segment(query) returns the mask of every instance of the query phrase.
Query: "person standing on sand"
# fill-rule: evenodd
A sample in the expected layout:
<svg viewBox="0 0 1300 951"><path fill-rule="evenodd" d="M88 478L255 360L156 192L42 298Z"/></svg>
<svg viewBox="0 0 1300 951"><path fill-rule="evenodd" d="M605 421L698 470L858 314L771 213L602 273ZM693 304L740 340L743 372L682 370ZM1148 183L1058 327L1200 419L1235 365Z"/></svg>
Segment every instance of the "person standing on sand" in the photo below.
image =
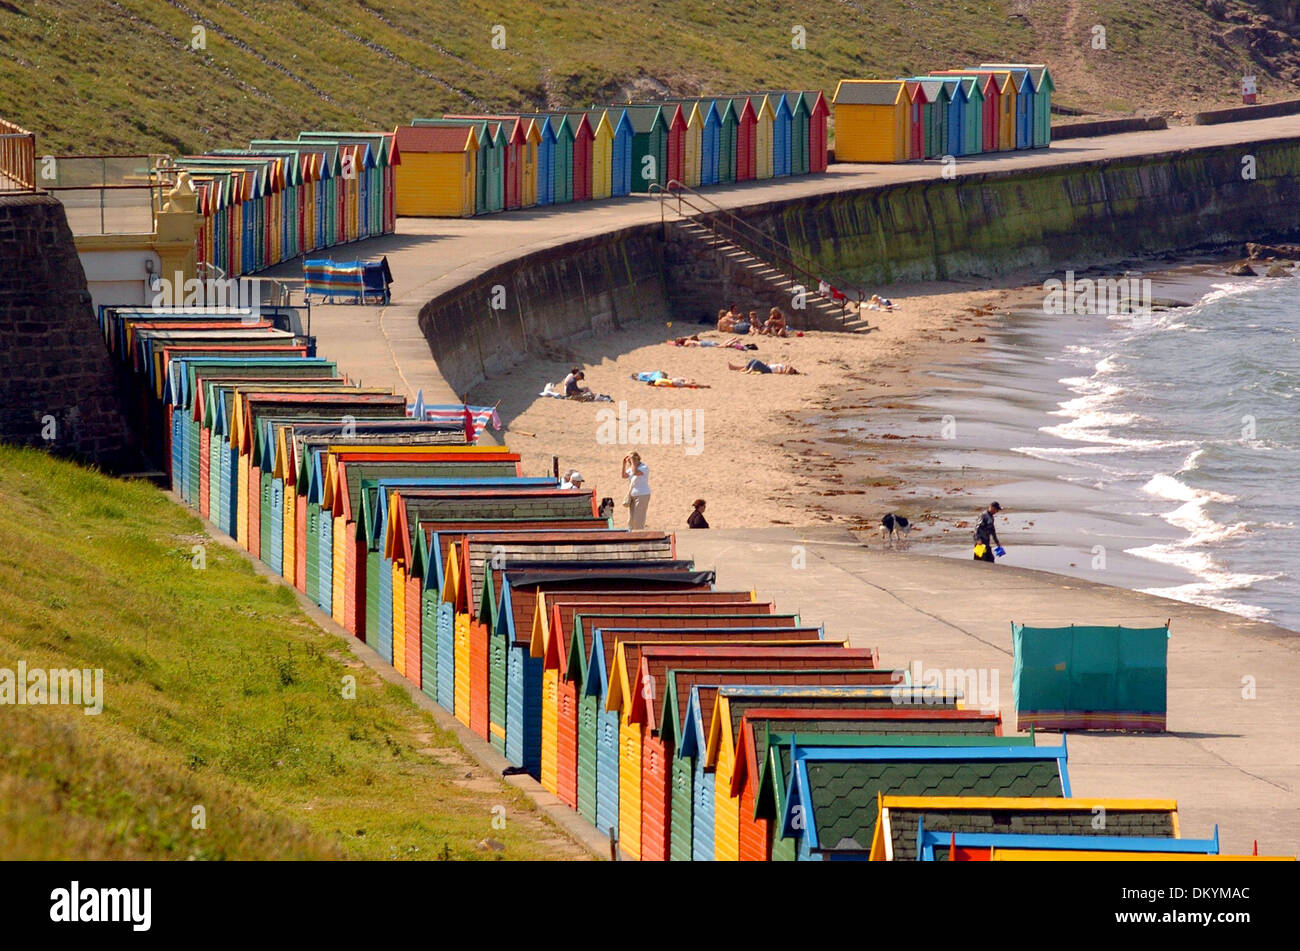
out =
<svg viewBox="0 0 1300 951"><path fill-rule="evenodd" d="M706 504L705 499L698 499L693 502L693 510L686 521L690 529L708 529L709 525L704 515L704 511Z"/></svg>
<svg viewBox="0 0 1300 951"><path fill-rule="evenodd" d="M622 475L629 479L629 489L626 503L629 507L629 530L645 529L646 515L651 492L648 477L648 468L637 452L631 452L623 459Z"/></svg>
<svg viewBox="0 0 1300 951"><path fill-rule="evenodd" d="M994 500L981 515L974 532L975 550L974 559L991 563L995 562L995 550L1000 555L1002 547L997 535L995 525L995 515L1002 510L1000 504Z"/></svg>

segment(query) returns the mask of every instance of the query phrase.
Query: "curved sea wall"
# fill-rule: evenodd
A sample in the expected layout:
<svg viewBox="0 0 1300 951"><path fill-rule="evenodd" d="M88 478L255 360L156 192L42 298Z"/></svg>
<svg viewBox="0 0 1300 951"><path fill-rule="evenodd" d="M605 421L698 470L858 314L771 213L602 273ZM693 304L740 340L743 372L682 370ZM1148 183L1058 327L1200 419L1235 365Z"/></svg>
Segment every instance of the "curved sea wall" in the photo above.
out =
<svg viewBox="0 0 1300 951"><path fill-rule="evenodd" d="M845 192L817 200L779 203L745 210L746 217L829 272L852 275L869 284L991 276L1026 270L1050 271L1108 265L1145 255L1179 254L1257 241L1280 241L1300 235L1300 138L1255 142L1249 146L1217 147L1040 169L967 175L935 180Z"/></svg>
<svg viewBox="0 0 1300 951"><path fill-rule="evenodd" d="M417 320L444 378L457 393L489 376L505 372L528 352L550 352L575 337L594 335L639 321L670 319L660 227L656 222L533 252L486 271L473 280L435 298L422 307Z"/></svg>
<svg viewBox="0 0 1300 951"><path fill-rule="evenodd" d="M1300 238L1300 139L1291 138L1025 170L964 174L945 180L936 164L934 180L852 190L739 208L736 213L796 250L823 272L850 276L869 287L909 281L996 277L1027 271L1052 272L1110 265L1148 255L1176 255L1257 241L1276 242ZM674 317L671 268L665 265L661 228L654 222L524 255L432 300L420 310L420 326L447 381L458 391L515 364L526 351L546 351L569 339L647 319L666 320Z"/></svg>

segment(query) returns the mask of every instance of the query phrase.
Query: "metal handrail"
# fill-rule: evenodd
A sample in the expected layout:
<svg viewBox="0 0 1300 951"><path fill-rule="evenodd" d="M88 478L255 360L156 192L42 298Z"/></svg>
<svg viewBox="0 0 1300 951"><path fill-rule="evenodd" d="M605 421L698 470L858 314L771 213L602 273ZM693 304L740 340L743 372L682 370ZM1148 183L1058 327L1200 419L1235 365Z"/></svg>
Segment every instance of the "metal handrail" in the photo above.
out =
<svg viewBox="0 0 1300 951"><path fill-rule="evenodd" d="M815 273L793 261L793 249L767 234L729 209L723 207L692 188L676 180L671 180L665 185L650 183L649 192L659 196L661 208L661 222L665 227L664 206L669 197L677 197L677 214L684 219L690 217L681 210L683 204L695 212L715 236L732 242L770 264L776 264L794 280L801 276L810 283L809 290L815 290L823 280L845 295L842 313L849 303L848 290L855 294L859 311L865 298L865 291L855 284L840 281L839 275ZM730 220L724 224L732 232L726 235L718 234L721 215ZM748 234L751 242L767 246L768 250L757 250L747 244L743 234ZM684 195L688 194L711 208L702 208Z"/></svg>
<svg viewBox="0 0 1300 951"><path fill-rule="evenodd" d="M0 192L33 192L37 191L35 170L36 150L36 135L0 117Z"/></svg>

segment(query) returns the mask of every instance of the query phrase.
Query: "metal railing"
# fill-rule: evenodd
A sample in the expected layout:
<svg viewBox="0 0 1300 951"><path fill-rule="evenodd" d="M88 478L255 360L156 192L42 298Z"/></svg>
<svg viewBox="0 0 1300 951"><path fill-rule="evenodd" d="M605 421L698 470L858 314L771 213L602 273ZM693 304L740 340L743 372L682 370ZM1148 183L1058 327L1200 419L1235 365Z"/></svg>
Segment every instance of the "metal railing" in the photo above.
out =
<svg viewBox="0 0 1300 951"><path fill-rule="evenodd" d="M827 272L816 272L794 261L794 250L744 219L731 210L725 208L688 186L676 180L670 180L664 187L652 182L648 190L660 198L661 222L666 232L666 204L676 198L676 214L683 220L690 219L708 228L716 238L730 242L789 276L791 282L803 282L809 294L818 294L823 282L843 296L841 319L850 303L859 313L866 296L862 287Z"/></svg>
<svg viewBox="0 0 1300 951"><path fill-rule="evenodd" d="M35 170L36 140L35 134L0 118L0 193L11 192L36 192Z"/></svg>

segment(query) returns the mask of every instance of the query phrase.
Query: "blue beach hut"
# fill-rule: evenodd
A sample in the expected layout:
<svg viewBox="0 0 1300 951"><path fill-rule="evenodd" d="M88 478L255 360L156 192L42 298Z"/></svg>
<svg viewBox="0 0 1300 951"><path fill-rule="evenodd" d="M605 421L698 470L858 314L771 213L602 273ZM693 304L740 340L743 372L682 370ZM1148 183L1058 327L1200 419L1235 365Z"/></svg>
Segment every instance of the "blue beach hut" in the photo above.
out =
<svg viewBox="0 0 1300 951"><path fill-rule="evenodd" d="M773 124L773 177L783 177L791 174L791 140L793 113L786 93L772 93L770 97L775 108Z"/></svg>

